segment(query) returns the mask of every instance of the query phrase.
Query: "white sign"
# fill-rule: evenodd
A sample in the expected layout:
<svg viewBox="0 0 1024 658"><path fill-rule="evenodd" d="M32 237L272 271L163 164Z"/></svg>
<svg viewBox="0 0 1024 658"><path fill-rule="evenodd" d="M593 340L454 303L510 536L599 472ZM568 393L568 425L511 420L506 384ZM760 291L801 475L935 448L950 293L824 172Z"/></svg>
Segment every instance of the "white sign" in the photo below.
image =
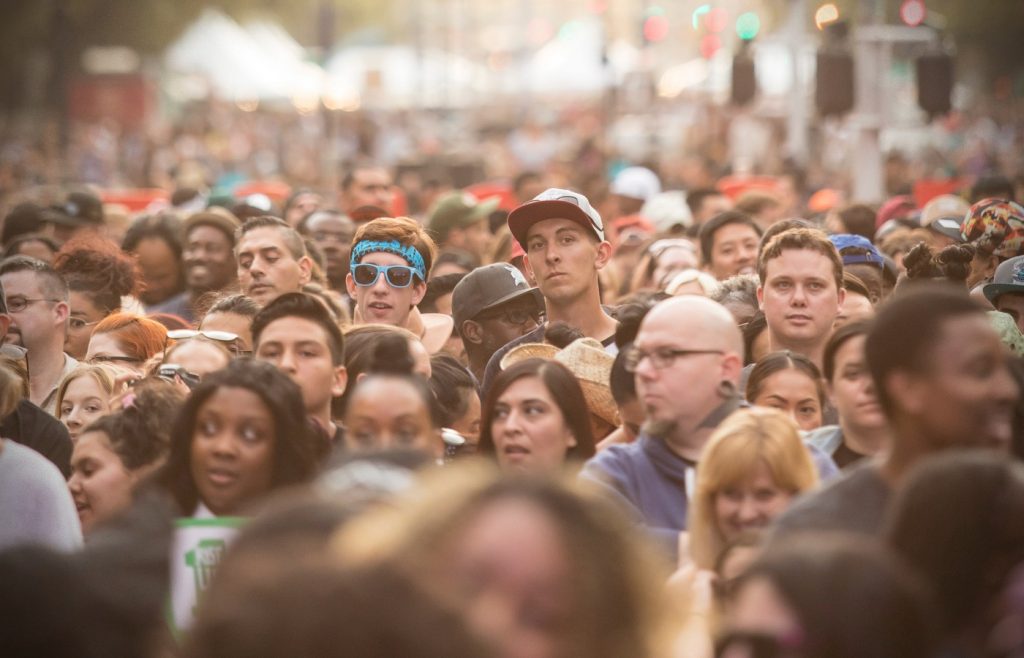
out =
<svg viewBox="0 0 1024 658"><path fill-rule="evenodd" d="M216 518L188 518L175 520L176 529L171 552L171 587L169 612L169 622L172 630L176 635L187 630L192 624L198 602L209 585L216 569L224 555L226 549L247 519L236 517L220 517Z"/></svg>

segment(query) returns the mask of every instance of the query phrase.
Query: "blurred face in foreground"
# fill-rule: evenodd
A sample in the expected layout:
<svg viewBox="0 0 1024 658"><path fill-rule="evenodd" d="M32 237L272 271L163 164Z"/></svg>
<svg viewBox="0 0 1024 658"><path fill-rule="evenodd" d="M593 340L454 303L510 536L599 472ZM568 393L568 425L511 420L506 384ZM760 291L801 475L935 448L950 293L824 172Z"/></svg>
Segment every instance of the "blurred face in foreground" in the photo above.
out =
<svg viewBox="0 0 1024 658"><path fill-rule="evenodd" d="M478 511L455 537L446 551L442 569L450 590L458 596L471 629L494 644L499 658L554 658L570 655L570 634L573 629L574 608L570 575L570 560L558 528L545 512L533 502L512 497L491 501Z"/></svg>
<svg viewBox="0 0 1024 658"><path fill-rule="evenodd" d="M987 448L1008 449L1013 435L1013 407L1020 391L1008 369L1005 349L984 315L980 313L946 320L924 368L918 373L902 372L891 373L887 382L888 393L895 401L901 415L910 416L935 449L958 448Z"/></svg>
<svg viewBox="0 0 1024 658"><path fill-rule="evenodd" d="M432 423L430 413L422 396L416 389L413 383L404 378L384 375L371 375L358 382L348 403L345 424L347 431L346 440L351 450L362 451L401 449L416 450L438 457L442 456L443 444Z"/></svg>
<svg viewBox="0 0 1024 658"><path fill-rule="evenodd" d="M149 472L149 468L134 472L127 470L119 455L112 449L108 435L100 430L82 433L76 442L71 461L72 473L68 486L76 506L83 533L87 535L97 526L115 517L129 507L132 501L132 492L142 470Z"/></svg>

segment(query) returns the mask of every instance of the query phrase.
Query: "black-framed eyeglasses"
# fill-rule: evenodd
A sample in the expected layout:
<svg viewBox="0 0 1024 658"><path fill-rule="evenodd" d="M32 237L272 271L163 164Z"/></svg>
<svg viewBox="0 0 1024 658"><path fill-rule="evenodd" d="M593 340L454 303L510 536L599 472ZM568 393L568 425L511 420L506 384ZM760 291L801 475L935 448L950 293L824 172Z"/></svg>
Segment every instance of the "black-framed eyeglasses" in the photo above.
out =
<svg viewBox="0 0 1024 658"><path fill-rule="evenodd" d="M379 265L371 263L359 263L351 271L355 284L362 287L373 286L377 281L381 273L384 273L388 285L394 288L404 288L410 286L417 275L417 270L409 266L403 265Z"/></svg>
<svg viewBox="0 0 1024 658"><path fill-rule="evenodd" d="M625 359L625 369L629 372L635 372L644 359L650 359L651 365L656 371L671 367L678 357L709 354L724 354L724 350L710 349L680 349L664 347L647 352L636 347L632 347L627 351Z"/></svg>
<svg viewBox="0 0 1024 658"><path fill-rule="evenodd" d="M122 363L141 364L145 360L134 357L121 355L96 355L89 359L88 363L92 364L117 363Z"/></svg>
<svg viewBox="0 0 1024 658"><path fill-rule="evenodd" d="M40 298L29 298L16 296L7 298L7 308L10 313L19 313L24 311L30 304L40 302L58 303L63 300Z"/></svg>
<svg viewBox="0 0 1024 658"><path fill-rule="evenodd" d="M504 311L481 314L478 319L485 320L498 319L512 326L521 326L530 321L536 323L540 323L541 314L539 310L516 309L509 309Z"/></svg>

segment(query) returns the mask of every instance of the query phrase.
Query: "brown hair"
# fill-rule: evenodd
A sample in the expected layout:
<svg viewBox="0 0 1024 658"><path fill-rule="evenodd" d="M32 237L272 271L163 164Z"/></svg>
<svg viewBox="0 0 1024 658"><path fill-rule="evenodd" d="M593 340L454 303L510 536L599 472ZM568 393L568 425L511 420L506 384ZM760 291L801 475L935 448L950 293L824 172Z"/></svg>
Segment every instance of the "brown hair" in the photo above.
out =
<svg viewBox="0 0 1024 658"><path fill-rule="evenodd" d="M785 250L809 250L817 252L827 257L832 262L833 276L837 290L843 288L843 265L841 257L833 244L822 230L807 228L794 228L782 232L775 236L765 245L758 262L758 274L760 282L764 285L766 278L766 268L768 261L780 257Z"/></svg>
<svg viewBox="0 0 1024 658"><path fill-rule="evenodd" d="M782 203L778 195L764 191L756 190L745 193L739 197L736 203L736 209L749 215L753 215L771 208L781 207Z"/></svg>
<svg viewBox="0 0 1024 658"><path fill-rule="evenodd" d="M363 224L357 229L353 241L353 248L360 242L368 240L375 241L396 241L403 245L412 246L424 259L425 273L429 274L437 253L437 247L434 241L419 223L408 217L399 217L395 218L383 217Z"/></svg>
<svg viewBox="0 0 1024 658"><path fill-rule="evenodd" d="M115 312L121 310L121 296L136 294L142 277L134 260L124 252L113 241L93 235L87 235L67 241L56 255L53 267L66 281L70 290L85 294L91 302L105 313Z"/></svg>
<svg viewBox="0 0 1024 658"><path fill-rule="evenodd" d="M308 256L302 236L294 229L281 219L268 215L263 215L247 219L236 231L234 237L235 242L234 253L237 257L242 238L251 231L263 228L272 228L279 232L286 248L294 259L298 260L305 256Z"/></svg>

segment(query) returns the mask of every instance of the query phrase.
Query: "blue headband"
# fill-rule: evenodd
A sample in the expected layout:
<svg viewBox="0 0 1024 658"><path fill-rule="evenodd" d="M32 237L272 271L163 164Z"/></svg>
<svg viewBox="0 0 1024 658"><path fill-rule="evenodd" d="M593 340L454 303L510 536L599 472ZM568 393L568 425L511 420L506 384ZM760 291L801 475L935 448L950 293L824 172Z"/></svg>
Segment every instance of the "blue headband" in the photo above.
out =
<svg viewBox="0 0 1024 658"><path fill-rule="evenodd" d="M422 281L426 281L426 271L424 259L420 253L412 245L404 245L396 240L386 241L379 241L365 240L359 242L352 250L350 260L350 269L354 269L362 257L368 253L381 252L393 253L402 257L414 268Z"/></svg>

